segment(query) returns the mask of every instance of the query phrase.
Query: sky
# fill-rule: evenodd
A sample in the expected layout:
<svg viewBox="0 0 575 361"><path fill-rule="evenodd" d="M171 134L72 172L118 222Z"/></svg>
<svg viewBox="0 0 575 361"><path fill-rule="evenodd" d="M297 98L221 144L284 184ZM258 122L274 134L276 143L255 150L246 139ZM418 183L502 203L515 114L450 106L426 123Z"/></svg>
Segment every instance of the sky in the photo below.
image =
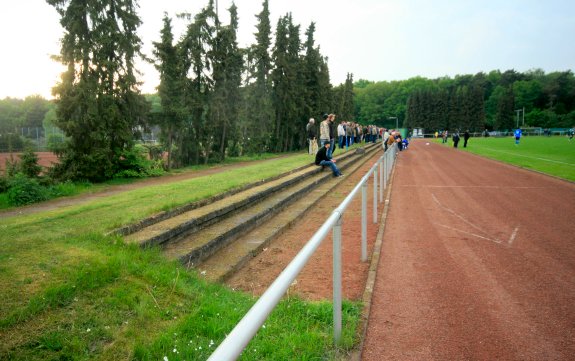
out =
<svg viewBox="0 0 575 361"><path fill-rule="evenodd" d="M575 0L565 0L269 0L270 20L274 30L279 17L291 12L294 23L301 25L301 40L305 40L304 32L313 21L316 25L315 40L322 54L328 58L331 83L337 85L344 82L348 73L352 73L354 80L386 81L403 80L418 76L432 79L445 76L513 69L521 73L538 67L546 72L575 70L575 46L572 38L575 33ZM51 99L51 89L58 81L64 67L50 59L50 55L59 53L63 30L59 23L60 18L55 9L43 0L0 0L0 34L2 53L0 57L0 100L6 97L21 98L36 94ZM193 15L208 4L208 0L139 0L138 13L143 23L139 29L145 55L152 56L152 42L159 41L164 11L173 18L174 32L178 39L187 23L175 17L176 13L187 12ZM255 43L256 15L261 12L263 0L235 0L239 17L239 46L246 46ZM152 65L139 63L138 69L144 73L142 93L154 93L160 78ZM233 0L217 0L220 19L225 24L229 23L228 9Z"/></svg>

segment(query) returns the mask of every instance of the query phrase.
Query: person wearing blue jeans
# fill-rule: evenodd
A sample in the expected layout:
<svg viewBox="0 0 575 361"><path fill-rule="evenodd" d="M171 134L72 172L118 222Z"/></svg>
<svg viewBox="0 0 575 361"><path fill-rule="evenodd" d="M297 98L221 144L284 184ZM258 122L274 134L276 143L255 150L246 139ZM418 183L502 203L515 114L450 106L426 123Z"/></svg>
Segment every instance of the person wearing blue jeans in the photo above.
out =
<svg viewBox="0 0 575 361"><path fill-rule="evenodd" d="M317 152L315 160L315 164L319 166L328 166L332 170L334 177L339 177L344 176L337 167L336 164L336 160L331 158L328 152L330 147L330 143L326 142L322 148Z"/></svg>

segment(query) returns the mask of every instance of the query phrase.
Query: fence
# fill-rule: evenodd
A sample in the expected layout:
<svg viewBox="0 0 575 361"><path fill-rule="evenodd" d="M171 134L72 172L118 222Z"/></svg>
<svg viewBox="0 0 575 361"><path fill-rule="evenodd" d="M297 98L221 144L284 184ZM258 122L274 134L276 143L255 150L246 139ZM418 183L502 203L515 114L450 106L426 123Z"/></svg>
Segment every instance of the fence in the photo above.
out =
<svg viewBox="0 0 575 361"><path fill-rule="evenodd" d="M56 127L23 127L13 129L10 131L4 130L0 130L0 153L5 152L20 152L29 147L37 152L50 151L65 141L65 135L62 130ZM158 143L159 127L154 127L146 132L142 129L138 129L141 134L139 139L147 143Z"/></svg>
<svg viewBox="0 0 575 361"><path fill-rule="evenodd" d="M350 193L332 213L296 256L258 300L207 360L234 360L238 358L243 350L254 336L291 285L293 281L331 230L333 230L333 303L334 341L336 343L340 341L342 326L342 303L341 232L342 216L351 201L361 190L362 196L362 234L361 255L362 261L367 261L367 183L373 173L373 222L377 224L377 211L378 169L379 171L379 202L383 202L383 191L388 182L389 177L394 165L398 146L394 145L384 153Z"/></svg>
<svg viewBox="0 0 575 361"><path fill-rule="evenodd" d="M12 131L0 131L0 152L20 152L27 148L30 148L35 151L38 152L48 151L55 146L64 142L65 137L63 133L59 128L53 127L23 127L21 128L17 128Z"/></svg>

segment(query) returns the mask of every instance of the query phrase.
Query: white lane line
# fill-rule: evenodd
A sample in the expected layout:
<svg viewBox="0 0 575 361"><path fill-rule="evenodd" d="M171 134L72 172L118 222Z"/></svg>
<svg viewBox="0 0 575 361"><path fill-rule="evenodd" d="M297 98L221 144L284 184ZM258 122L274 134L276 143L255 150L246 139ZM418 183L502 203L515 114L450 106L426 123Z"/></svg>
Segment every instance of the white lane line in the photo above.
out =
<svg viewBox="0 0 575 361"><path fill-rule="evenodd" d="M432 223L434 224L451 230L466 234L483 239L499 244L501 244L501 242L502 241L493 239L479 235L462 230L458 229L448 226L437 223Z"/></svg>
<svg viewBox="0 0 575 361"><path fill-rule="evenodd" d="M404 184L399 186L399 187L422 188L470 188L493 189L549 189L549 187L541 187L519 186L478 186L456 185L415 185Z"/></svg>
<svg viewBox="0 0 575 361"><path fill-rule="evenodd" d="M510 238L508 242L509 245L511 246L516 237L517 233L519 229L519 226L517 226L512 233Z"/></svg>
<svg viewBox="0 0 575 361"><path fill-rule="evenodd" d="M482 229L469 221L449 208L440 203L436 196L432 192L432 196L435 202L442 208L448 212L452 214L480 232L485 233ZM502 243L499 240L498 243Z"/></svg>

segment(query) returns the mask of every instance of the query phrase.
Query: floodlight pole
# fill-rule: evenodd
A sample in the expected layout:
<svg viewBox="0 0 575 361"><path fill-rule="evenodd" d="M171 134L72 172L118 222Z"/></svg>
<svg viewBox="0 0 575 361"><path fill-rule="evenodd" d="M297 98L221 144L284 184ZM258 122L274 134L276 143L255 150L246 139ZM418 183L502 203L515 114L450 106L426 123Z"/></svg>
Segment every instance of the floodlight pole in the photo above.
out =
<svg viewBox="0 0 575 361"><path fill-rule="evenodd" d="M517 113L516 122L516 128L519 128L519 124L518 126L519 120L519 113L522 112L522 109L518 109L514 111Z"/></svg>
<svg viewBox="0 0 575 361"><path fill-rule="evenodd" d="M397 131L398 127L398 117L388 117L389 120L395 119L396 121L396 126L395 128Z"/></svg>

